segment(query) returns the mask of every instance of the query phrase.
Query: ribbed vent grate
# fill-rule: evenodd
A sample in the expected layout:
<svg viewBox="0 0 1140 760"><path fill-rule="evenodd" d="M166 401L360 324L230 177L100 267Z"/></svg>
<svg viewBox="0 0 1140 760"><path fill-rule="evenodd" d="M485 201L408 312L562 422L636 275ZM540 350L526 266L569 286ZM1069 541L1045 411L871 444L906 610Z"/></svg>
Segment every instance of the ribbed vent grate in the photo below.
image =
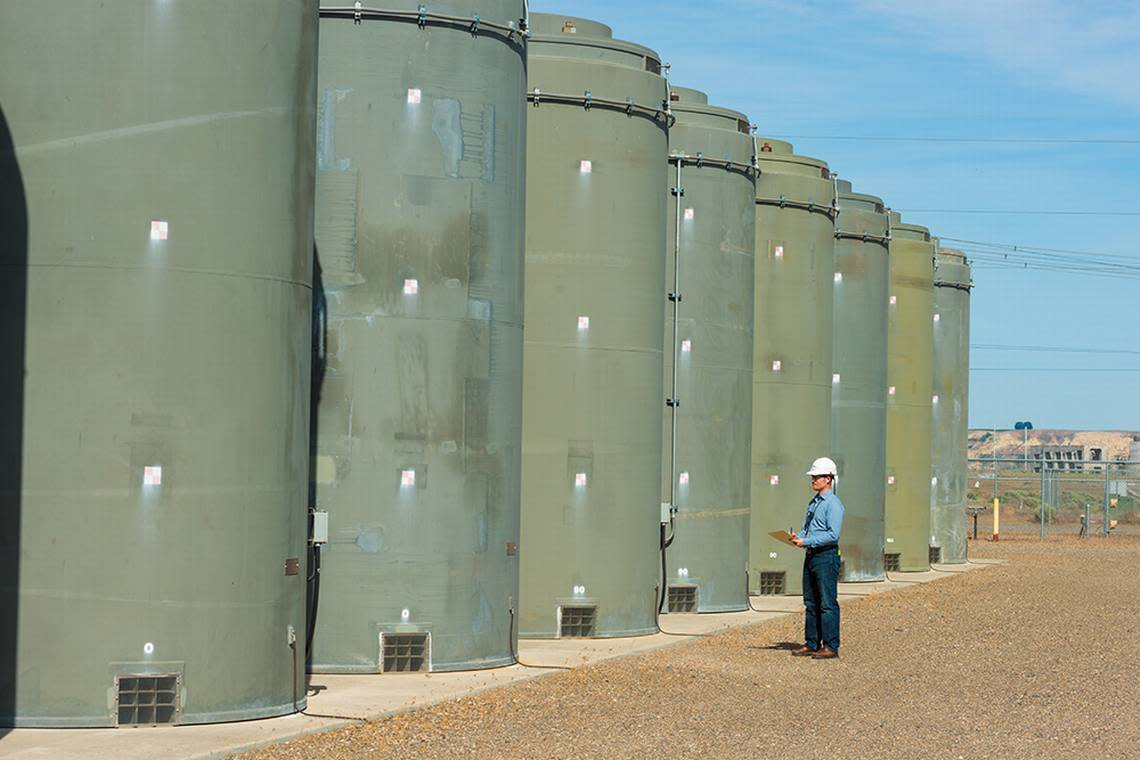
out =
<svg viewBox="0 0 1140 760"><path fill-rule="evenodd" d="M560 636L566 638L576 638L591 637L595 636L596 616L596 606L562 606L561 614Z"/></svg>
<svg viewBox="0 0 1140 760"><path fill-rule="evenodd" d="M932 546L929 549L929 560L930 564L937 564L941 563L942 551L940 547Z"/></svg>
<svg viewBox="0 0 1140 760"><path fill-rule="evenodd" d="M155 675L121 676L116 677L117 707L117 726L149 726L176 723L179 715L180 696L179 676L175 674L153 674Z"/></svg>
<svg viewBox="0 0 1140 760"><path fill-rule="evenodd" d="M782 571L776 572L769 571L760 573L760 582L759 593L762 595L781 595L785 593L786 583L786 573Z"/></svg>
<svg viewBox="0 0 1140 760"><path fill-rule="evenodd" d="M696 611L698 590L696 586L692 585L672 585L668 587L668 608L669 612L677 612L679 613Z"/></svg>
<svg viewBox="0 0 1140 760"><path fill-rule="evenodd" d="M415 632L413 633L385 633L381 634L382 658L382 672L426 672L429 668L429 638L427 632Z"/></svg>
<svg viewBox="0 0 1140 760"><path fill-rule="evenodd" d="M884 567L886 572L896 572L900 571L900 553L886 553L884 556Z"/></svg>

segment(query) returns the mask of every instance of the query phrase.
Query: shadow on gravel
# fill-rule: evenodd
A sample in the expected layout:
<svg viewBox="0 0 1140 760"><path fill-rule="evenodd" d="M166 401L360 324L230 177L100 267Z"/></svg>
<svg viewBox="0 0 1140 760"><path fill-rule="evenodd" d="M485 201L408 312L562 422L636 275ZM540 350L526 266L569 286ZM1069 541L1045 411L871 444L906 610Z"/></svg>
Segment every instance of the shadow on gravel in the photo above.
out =
<svg viewBox="0 0 1140 760"><path fill-rule="evenodd" d="M747 646L748 649L766 650L789 651L798 649L804 644L797 642L785 642L787 641L773 643L766 646Z"/></svg>

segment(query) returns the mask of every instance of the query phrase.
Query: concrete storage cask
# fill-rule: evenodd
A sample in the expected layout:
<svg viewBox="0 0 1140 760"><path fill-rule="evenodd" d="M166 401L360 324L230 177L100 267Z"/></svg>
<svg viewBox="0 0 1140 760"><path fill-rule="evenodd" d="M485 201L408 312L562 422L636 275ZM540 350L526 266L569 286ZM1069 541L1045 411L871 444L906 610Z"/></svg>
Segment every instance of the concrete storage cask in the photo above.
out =
<svg viewBox="0 0 1140 760"><path fill-rule="evenodd" d="M883 559L886 474L886 434L889 217L880 198L853 192L850 182L838 181L838 213L835 246L833 372L832 381L832 453L840 471L837 492L846 506L841 541L843 581L870 581L884 578Z"/></svg>
<svg viewBox="0 0 1140 760"><path fill-rule="evenodd" d="M704 92L673 86L670 95L675 122L670 131L668 192L670 197L666 291L680 295L666 306L664 381L667 395L679 401L665 413L662 501L677 507L667 559L666 611L718 612L748 609L744 570L747 566L751 469L752 343L755 225L755 163L749 120L744 114L710 105Z"/></svg>
<svg viewBox="0 0 1140 760"><path fill-rule="evenodd" d="M659 563L664 320L667 147L666 85L657 53L613 38L610 28L591 20L537 13L531 19L527 177L526 309L520 634L531 637L636 635L654 632Z"/></svg>
<svg viewBox="0 0 1140 760"><path fill-rule="evenodd" d="M342 0L324 0L320 20L319 119L316 239L326 309L314 472L317 508L328 511L330 542L323 550L312 657L314 672L388 672L485 668L513 663L517 587L521 430L522 293L525 156L525 40L519 28L525 5L518 0L480 0L430 3L423 13L414 1L386 5L394 10L364 14L359 23Z"/></svg>
<svg viewBox="0 0 1140 760"><path fill-rule="evenodd" d="M761 172L756 189L755 304L753 367L753 401L750 593L801 593L803 553L769 537L770 531L801 528L807 503L812 496L805 473L815 458L828 455L831 447L831 413L835 188L827 164L817 159L795 155L789 143L760 138L758 156Z"/></svg>
<svg viewBox="0 0 1140 760"><path fill-rule="evenodd" d="M966 562L967 536L966 500L969 368L969 341L971 273L964 252L940 247L935 256L934 285L932 440L931 556L946 564Z"/></svg>
<svg viewBox="0 0 1140 760"><path fill-rule="evenodd" d="M886 570L921 571L929 569L931 470L931 432L933 333L933 268L934 244L927 228L903 223L898 215L892 212L892 238L890 244L890 275L887 389L887 484L884 557Z"/></svg>
<svg viewBox="0 0 1140 760"><path fill-rule="evenodd" d="M286 714L304 707L306 498L317 21L317 3L273 0L99 3L65 0L54 3L0 3L0 283L3 417L0 421L1 607L0 720L22 726L98 726L216 722Z"/></svg>

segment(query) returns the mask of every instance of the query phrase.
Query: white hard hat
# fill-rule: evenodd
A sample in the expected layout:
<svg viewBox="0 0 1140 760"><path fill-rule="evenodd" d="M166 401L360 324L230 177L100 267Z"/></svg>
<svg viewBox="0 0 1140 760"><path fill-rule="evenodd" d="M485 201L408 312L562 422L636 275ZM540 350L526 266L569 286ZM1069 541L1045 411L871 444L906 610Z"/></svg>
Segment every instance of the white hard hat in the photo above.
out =
<svg viewBox="0 0 1140 760"><path fill-rule="evenodd" d="M826 457L822 457L815 460L806 474L814 476L817 475L826 475L837 476L837 464L831 459Z"/></svg>

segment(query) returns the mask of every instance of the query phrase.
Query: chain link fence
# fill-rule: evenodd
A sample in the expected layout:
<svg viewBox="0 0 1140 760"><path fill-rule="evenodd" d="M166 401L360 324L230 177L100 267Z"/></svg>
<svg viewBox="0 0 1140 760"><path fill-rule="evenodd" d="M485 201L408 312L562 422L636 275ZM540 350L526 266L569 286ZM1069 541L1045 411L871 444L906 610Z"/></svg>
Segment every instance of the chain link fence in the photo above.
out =
<svg viewBox="0 0 1140 760"><path fill-rule="evenodd" d="M970 537L992 536L994 499L1000 502L999 529L1001 533L1036 533L1042 538L1051 534L1065 533L1082 536L1107 535L1116 532L1140 533L1140 461L994 459L988 458L969 459L967 491Z"/></svg>

